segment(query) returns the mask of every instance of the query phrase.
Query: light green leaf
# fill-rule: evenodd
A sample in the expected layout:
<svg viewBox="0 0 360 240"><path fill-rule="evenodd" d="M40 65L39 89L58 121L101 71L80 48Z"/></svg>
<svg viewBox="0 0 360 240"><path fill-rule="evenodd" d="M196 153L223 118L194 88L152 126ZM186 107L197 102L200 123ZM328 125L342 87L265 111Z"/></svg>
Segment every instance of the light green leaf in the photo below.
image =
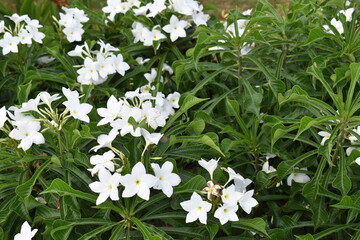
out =
<svg viewBox="0 0 360 240"><path fill-rule="evenodd" d="M244 219L239 219L239 221L233 223L231 227L243 229L250 231L255 232L261 235L269 237L269 236L266 230L266 224L264 220L262 218L246 219L242 218Z"/></svg>
<svg viewBox="0 0 360 240"><path fill-rule="evenodd" d="M335 178L332 183L332 186L340 190L343 196L347 194L350 190L352 185L352 183L350 179L347 174L347 169L346 158L343 149L341 149L341 152L338 167L338 171Z"/></svg>

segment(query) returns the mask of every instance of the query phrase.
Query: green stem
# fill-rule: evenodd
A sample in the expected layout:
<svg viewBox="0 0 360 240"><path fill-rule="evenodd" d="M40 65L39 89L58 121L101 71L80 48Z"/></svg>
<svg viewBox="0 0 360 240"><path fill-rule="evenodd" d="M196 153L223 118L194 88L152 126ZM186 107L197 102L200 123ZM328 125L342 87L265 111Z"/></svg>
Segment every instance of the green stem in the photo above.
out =
<svg viewBox="0 0 360 240"><path fill-rule="evenodd" d="M332 160L332 163L335 165L338 159L339 155L340 148L342 147L344 140L346 136L346 129L348 124L346 119L343 119L342 123L341 121L340 131L339 135L338 135L336 147Z"/></svg>

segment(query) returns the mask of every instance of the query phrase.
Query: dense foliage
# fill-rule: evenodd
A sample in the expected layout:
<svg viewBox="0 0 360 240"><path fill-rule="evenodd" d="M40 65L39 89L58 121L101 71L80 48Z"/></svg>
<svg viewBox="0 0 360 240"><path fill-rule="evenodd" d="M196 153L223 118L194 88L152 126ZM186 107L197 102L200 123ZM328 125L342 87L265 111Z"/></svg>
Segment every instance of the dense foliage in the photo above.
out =
<svg viewBox="0 0 360 240"><path fill-rule="evenodd" d="M18 1L16 15L0 4L0 174L0 235L2 239L285 239L359 239L360 190L357 173L360 169L360 45L359 10L355 2L335 0L293 0L287 7L279 5L276 9L265 0L260 0L256 7L245 12L229 11L224 22L203 12L203 6L194 0L133 0L100 2L100 8L94 8L89 0L75 0L68 6L64 0L36 4L31 0Z"/></svg>

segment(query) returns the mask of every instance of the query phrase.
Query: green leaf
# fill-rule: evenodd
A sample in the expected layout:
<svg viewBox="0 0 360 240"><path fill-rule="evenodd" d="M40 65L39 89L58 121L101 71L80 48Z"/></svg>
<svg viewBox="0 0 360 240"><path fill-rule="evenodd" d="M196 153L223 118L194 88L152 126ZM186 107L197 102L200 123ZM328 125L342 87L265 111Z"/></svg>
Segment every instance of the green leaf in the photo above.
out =
<svg viewBox="0 0 360 240"><path fill-rule="evenodd" d="M32 189L35 184L37 179L43 171L51 162L50 158L39 167L34 174L29 180L22 184L18 186L15 190L16 194L23 200L31 194Z"/></svg>
<svg viewBox="0 0 360 240"><path fill-rule="evenodd" d="M19 85L18 87L18 91L17 96L19 104L23 103L28 101L28 97L30 93L32 85L30 81L29 83L23 85Z"/></svg>
<svg viewBox="0 0 360 240"><path fill-rule="evenodd" d="M340 224L340 225L329 228L314 235L313 235L315 240L325 239L324 237L328 236L332 234L341 230L343 230L349 228L354 228L359 226L359 224L357 223L355 224Z"/></svg>
<svg viewBox="0 0 360 240"><path fill-rule="evenodd" d="M244 107L246 110L246 111L254 114L258 116L259 116L260 110L260 105L262 101L262 94L254 90L252 86L246 81L243 81L244 90Z"/></svg>
<svg viewBox="0 0 360 240"><path fill-rule="evenodd" d="M314 126L321 123L326 122L332 121L338 119L336 116L327 116L321 117L314 119L310 117L306 116L305 116L301 119L300 124L300 126L296 135L295 140L305 131Z"/></svg>
<svg viewBox="0 0 360 240"><path fill-rule="evenodd" d="M295 237L299 240L314 240L314 239L313 235L309 234L305 234L307 235L299 236L297 236Z"/></svg>
<svg viewBox="0 0 360 240"><path fill-rule="evenodd" d="M323 29L317 28L312 28L310 32L307 40L304 44L303 46L309 45L309 44L322 40L325 36L326 38L326 35Z"/></svg>
<svg viewBox="0 0 360 240"><path fill-rule="evenodd" d="M342 195L344 196L345 195L350 191L352 184L351 180L350 179L347 174L347 169L346 158L343 149L341 149L341 152L339 162L338 171L335 178L332 183L332 186L340 190Z"/></svg>
<svg viewBox="0 0 360 240"><path fill-rule="evenodd" d="M173 219L179 218L181 219L185 219L187 214L184 212L165 212L167 213L162 213L154 215L146 216L141 218L140 220L145 221L156 219L166 219L168 218Z"/></svg>
<svg viewBox="0 0 360 240"><path fill-rule="evenodd" d="M343 197L339 203L330 206L333 207L341 209L352 209L360 211L360 206L357 204L355 204L350 196L343 196Z"/></svg>
<svg viewBox="0 0 360 240"><path fill-rule="evenodd" d="M322 158L314 176L311 180L311 181L305 184L303 188L302 195L306 197L310 203L311 204L313 204L318 194L320 182L321 176L322 178L323 171L325 167L327 161L325 157L322 157Z"/></svg>
<svg viewBox="0 0 360 240"><path fill-rule="evenodd" d="M294 167L304 160L316 154L317 154L317 149L315 149L304 154L293 160L289 160L287 161L281 162L277 168L278 177L278 181L280 181L286 176L293 172Z"/></svg>
<svg viewBox="0 0 360 240"><path fill-rule="evenodd" d="M323 197L319 197L321 198L317 198L312 207L313 215L312 219L314 224L315 229L317 229L319 226L328 221L329 217L326 207L325 202Z"/></svg>
<svg viewBox="0 0 360 240"><path fill-rule="evenodd" d="M218 224L212 224L208 223L206 226L206 230L207 229L209 234L210 240L213 240L218 232L219 228Z"/></svg>
<svg viewBox="0 0 360 240"><path fill-rule="evenodd" d="M204 130L205 129L205 125L206 125L204 120L195 120L191 122L188 126L188 127L192 129L196 135L200 135Z"/></svg>
<svg viewBox="0 0 360 240"><path fill-rule="evenodd" d="M138 229L142 234L145 240L157 240L157 239L161 240L162 239L158 236L153 236L144 224L138 219L134 217L130 217L131 221L138 227Z"/></svg>
<svg viewBox="0 0 360 240"><path fill-rule="evenodd" d="M87 240L94 239L95 236L99 234L105 232L109 230L115 226L119 224L117 223L112 223L114 224L109 224L102 226L99 227L83 235L81 235L83 236L77 239L79 240Z"/></svg>
<svg viewBox="0 0 360 240"><path fill-rule="evenodd" d="M58 179L54 179L49 187L40 194L52 193L59 194L57 195L64 196L71 196L80 198L90 202L95 203L97 198L96 196L86 193L76 190L75 190L62 180L57 178Z"/></svg>
<svg viewBox="0 0 360 240"><path fill-rule="evenodd" d="M351 65L350 63L350 68L351 80L350 85L347 96L346 101L346 110L349 111L351 106L354 105L353 100L353 95L356 85L359 81L360 75L360 63L352 63ZM356 102L355 104L357 104Z"/></svg>
<svg viewBox="0 0 360 240"><path fill-rule="evenodd" d="M262 64L259 60L254 57L250 55L245 55L244 58L246 58L250 60L254 63L256 64L259 69L266 77L274 93L281 93L285 91L285 83L278 79L271 73L270 72L266 66Z"/></svg>
<svg viewBox="0 0 360 240"><path fill-rule="evenodd" d="M201 99L191 95L187 95L189 96L186 96L182 104L180 109L172 116L169 119L166 124L161 130L160 132L163 133L170 127L172 126L172 125L176 120L179 117L183 114L189 109L195 105L200 103L206 100L207 99Z"/></svg>
<svg viewBox="0 0 360 240"><path fill-rule="evenodd" d="M256 218L252 219L239 219L239 221L233 223L231 227L243 229L250 231L255 232L261 235L269 237L269 236L266 230L266 225L265 221L261 218Z"/></svg>
<svg viewBox="0 0 360 240"><path fill-rule="evenodd" d="M185 193L193 193L193 192L202 190L206 185L206 181L204 177L199 175L196 176L192 178L187 182L183 185L176 187L174 191L174 194Z"/></svg>

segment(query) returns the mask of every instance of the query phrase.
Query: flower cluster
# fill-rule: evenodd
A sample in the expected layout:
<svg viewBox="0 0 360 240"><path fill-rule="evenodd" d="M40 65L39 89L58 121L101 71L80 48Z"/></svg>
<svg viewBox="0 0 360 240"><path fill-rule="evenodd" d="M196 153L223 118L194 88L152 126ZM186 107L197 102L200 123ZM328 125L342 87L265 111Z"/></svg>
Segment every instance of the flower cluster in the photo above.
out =
<svg viewBox="0 0 360 240"><path fill-rule="evenodd" d="M57 109L55 111L50 104L60 98L59 94L50 95L48 92L40 92L35 98L23 103L20 107L12 106L6 111L5 107L1 108L0 113L0 126L5 127L4 125L7 120L7 114L10 119L9 123L14 127L9 133L10 138L20 141L18 148L21 148L25 151L29 149L33 144L43 144L45 140L42 132L47 129L51 129L56 131L60 131L70 116L74 118L88 123L90 118L86 115L92 110L92 105L85 103L80 103L79 98L79 92L63 88L63 93L67 100L63 102L66 108L59 116ZM46 104L47 108L40 108L38 107ZM42 129L42 121L45 128Z"/></svg>
<svg viewBox="0 0 360 240"><path fill-rule="evenodd" d="M31 45L33 40L34 41L42 44L42 40L46 35L38 30L43 26L40 25L38 20L33 20L28 17L28 15L24 15L20 16L16 13L11 16L6 16L15 23L15 26L5 26L4 20L0 21L0 34L4 32L3 38L0 39L0 47L2 47L2 52L4 56L10 52L17 53L18 51L18 45L21 44Z"/></svg>
<svg viewBox="0 0 360 240"><path fill-rule="evenodd" d="M86 42L82 45L76 46L74 50L68 52L68 55L75 57L81 57L84 61L83 65L79 66L82 67L76 72L80 75L76 78L78 82L85 85L92 84L98 85L106 81L109 75L117 72L124 77L126 71L131 68L127 63L123 61L123 57L120 53L116 55L112 52L119 51L118 49L114 47L109 44L105 44L102 40L98 40L98 44L100 47L100 51L91 51L91 50Z"/></svg>
<svg viewBox="0 0 360 240"><path fill-rule="evenodd" d="M167 118L171 115L175 113L175 108L179 108L178 101L179 103L180 94L176 92L169 94L166 98L163 93L157 92L156 96L152 96L150 92L149 86L144 86L133 91L128 91L123 99L118 99L112 95L107 102L107 108L98 108L97 111L102 118L97 125L111 124L112 129L108 135L100 135L98 138L99 145L95 146L92 150L96 151L101 148L105 147L109 147L118 134L122 136L129 134L135 137L143 136L146 142L146 146L153 144L157 144L163 135L159 133L150 133L160 127L165 126Z"/></svg>
<svg viewBox="0 0 360 240"><path fill-rule="evenodd" d="M335 28L339 34L343 34L344 32L344 27L341 21L336 19L337 18L332 18L330 22L330 23L334 29ZM352 15L354 11L354 8L347 8L349 9L339 11L339 14L343 14L345 17L346 22L350 22L352 19ZM334 33L330 26L328 25L323 25L325 32L329 33L334 34Z"/></svg>
<svg viewBox="0 0 360 240"><path fill-rule="evenodd" d="M65 13L66 14L60 13L60 18L58 22L62 27L64 27L62 31L66 35L67 39L69 42L80 41L82 40L82 34L84 33L83 24L89 20L87 16L84 12L84 11L77 8L70 8L62 7L62 11L63 9Z"/></svg>
<svg viewBox="0 0 360 240"><path fill-rule="evenodd" d="M113 21L116 14L120 13L124 14L130 10L134 12L135 16L144 15L149 18L153 18L167 10L173 13L170 18L169 23L163 26L158 25L150 26L146 26L139 22L134 22L132 26L132 32L134 36L134 43L141 42L146 46L152 46L154 43L163 39L167 39L167 37L164 33L170 34L170 39L173 43L175 41L180 37L186 37L186 33L185 29L191 26L192 21L197 25L205 24L209 18L209 15L203 13L202 9L203 9L202 5L194 0L174 0L170 1L162 0L155 0L144 5L138 0L119 1L113 0L107 0L108 5L102 9L105 13L109 13L109 19ZM180 15L180 18L176 15Z"/></svg>
<svg viewBox="0 0 360 240"><path fill-rule="evenodd" d="M125 175L120 175L117 171L114 174L110 173L115 171L114 165L112 161L115 155L113 152L110 151L102 155L98 155L91 157L91 163L96 166L90 170L92 173L97 172L99 180L88 185L93 192L99 193L96 203L96 206L104 202L109 198L114 201L119 200L119 186L121 185L125 188L122 192L122 198L128 198L136 195L145 200L149 200L150 196L150 188L153 188L157 190L161 190L169 198L173 193L173 187L179 185L181 181L180 177L177 174L173 173L173 166L172 162L166 161L161 168L158 164L152 163L151 165L156 176L147 173L144 165L140 162L134 165L130 173Z"/></svg>
<svg viewBox="0 0 360 240"><path fill-rule="evenodd" d="M246 188L252 181L246 178L246 179L229 167L223 170L229 173L229 178L226 184L222 186L214 182L213 177L213 173L217 167L219 160L211 159L210 161L200 160L199 164L209 172L211 180L207 182L207 187L203 188L203 193L206 193L208 201L203 200L199 194L195 192L192 194L191 199L180 203L183 209L188 212L186 219L186 223L193 222L199 219L200 223L206 224L207 220L207 214L213 207L216 208L214 215L215 219L217 217L222 225L230 221L238 221L239 219L237 213L239 206L249 215L254 206L258 205L258 202L253 198L254 190L247 191ZM227 187L226 187L232 180L234 183Z"/></svg>

